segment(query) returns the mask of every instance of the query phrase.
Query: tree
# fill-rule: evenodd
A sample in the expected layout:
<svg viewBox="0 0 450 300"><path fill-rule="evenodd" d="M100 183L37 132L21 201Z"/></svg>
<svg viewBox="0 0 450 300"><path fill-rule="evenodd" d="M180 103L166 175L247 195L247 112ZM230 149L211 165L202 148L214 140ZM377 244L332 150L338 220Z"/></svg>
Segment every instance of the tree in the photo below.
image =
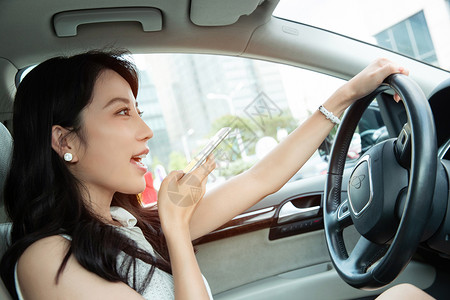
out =
<svg viewBox="0 0 450 300"><path fill-rule="evenodd" d="M188 163L184 155L179 152L175 151L172 151L169 156L169 172L173 170L180 170L184 168L187 164Z"/></svg>
<svg viewBox="0 0 450 300"><path fill-rule="evenodd" d="M227 166L220 170L220 175L226 177L237 175L251 167L254 163L252 157L255 153L255 146L257 141L264 136L269 136L276 139L278 130L282 128L286 129L290 133L296 128L298 123L292 116L289 111L283 111L280 115L276 116L263 115L254 117L253 119L246 116L241 116L225 115L213 121L210 136L213 136L221 127L231 127L239 130L241 140L248 158L243 160L241 149L238 143L238 138L236 134L229 134L232 136L225 140L218 148L215 153L216 160L224 162Z"/></svg>
<svg viewBox="0 0 450 300"><path fill-rule="evenodd" d="M219 171L219 175L228 178L235 176L245 171L254 165L255 161L245 161L241 159L239 159L229 163L225 168L220 168Z"/></svg>
<svg viewBox="0 0 450 300"><path fill-rule="evenodd" d="M277 131L282 128L286 129L289 133L293 131L298 125L298 121L293 118L289 111L284 110L280 115L276 116L266 117L262 117L262 124L260 130L262 136L270 136L276 139L277 137Z"/></svg>
<svg viewBox="0 0 450 300"><path fill-rule="evenodd" d="M233 129L230 137L221 144L216 152L219 152L218 157L225 153L228 158L232 161L242 158L242 154L238 144L238 138L242 140L243 147L248 155L254 154L254 147L258 137L258 126L249 118L230 115L225 115L213 121L211 129L210 137L214 135L220 128L226 127L230 127ZM234 131L238 128L238 132ZM237 134L241 135L238 137Z"/></svg>

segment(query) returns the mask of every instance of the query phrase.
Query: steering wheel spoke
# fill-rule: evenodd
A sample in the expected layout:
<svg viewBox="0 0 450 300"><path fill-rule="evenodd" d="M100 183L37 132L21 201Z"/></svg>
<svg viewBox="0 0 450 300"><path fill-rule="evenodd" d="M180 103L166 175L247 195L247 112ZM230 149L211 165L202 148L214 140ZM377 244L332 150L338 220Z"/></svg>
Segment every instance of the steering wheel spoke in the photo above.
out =
<svg viewBox="0 0 450 300"><path fill-rule="evenodd" d="M406 123L399 134L395 143L395 155L400 165L406 169L410 169L411 161L411 139L412 137L410 124Z"/></svg>
<svg viewBox="0 0 450 300"><path fill-rule="evenodd" d="M388 248L388 245L380 245L372 242L361 236L356 245L350 254L346 264L358 273L365 273L367 270L369 268L385 254Z"/></svg>
<svg viewBox="0 0 450 300"><path fill-rule="evenodd" d="M338 225L338 227L342 230L349 226L353 224L351 217L349 203L348 199L345 199L339 206L336 212L336 221Z"/></svg>

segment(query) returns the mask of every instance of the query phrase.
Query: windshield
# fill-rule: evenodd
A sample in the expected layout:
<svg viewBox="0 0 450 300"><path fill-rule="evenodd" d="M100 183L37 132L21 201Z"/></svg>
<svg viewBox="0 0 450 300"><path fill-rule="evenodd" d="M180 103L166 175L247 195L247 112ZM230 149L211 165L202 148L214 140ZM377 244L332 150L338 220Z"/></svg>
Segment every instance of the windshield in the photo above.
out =
<svg viewBox="0 0 450 300"><path fill-rule="evenodd" d="M344 35L391 50L450 71L450 0L410 0L398 1L380 0L376 1L358 0L317 0L311 1L289 0L281 0L274 12L274 16L318 27Z"/></svg>

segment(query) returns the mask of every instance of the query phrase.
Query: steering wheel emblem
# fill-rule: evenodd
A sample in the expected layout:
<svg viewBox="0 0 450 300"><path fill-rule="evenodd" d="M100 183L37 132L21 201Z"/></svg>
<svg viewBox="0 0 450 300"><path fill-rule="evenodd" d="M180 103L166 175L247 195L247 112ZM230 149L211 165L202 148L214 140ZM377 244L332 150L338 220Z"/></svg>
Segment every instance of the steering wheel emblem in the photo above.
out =
<svg viewBox="0 0 450 300"><path fill-rule="evenodd" d="M365 211L370 205L372 201L373 193L372 181L371 176L371 171L370 156L366 153L360 160L355 167L351 176L349 180L347 190L350 207L354 215L357 217Z"/></svg>
<svg viewBox="0 0 450 300"><path fill-rule="evenodd" d="M360 189L363 181L365 179L365 175L358 175L360 176L355 176L351 178L350 184L356 189Z"/></svg>

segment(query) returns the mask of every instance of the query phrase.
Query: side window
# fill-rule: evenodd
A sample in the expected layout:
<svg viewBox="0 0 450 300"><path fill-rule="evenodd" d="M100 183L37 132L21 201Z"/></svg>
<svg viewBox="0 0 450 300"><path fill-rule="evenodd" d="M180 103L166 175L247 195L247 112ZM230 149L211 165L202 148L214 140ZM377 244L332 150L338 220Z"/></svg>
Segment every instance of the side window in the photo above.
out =
<svg viewBox="0 0 450 300"><path fill-rule="evenodd" d="M154 137L149 141L150 153L146 162L152 175L154 188L159 189L159 184L168 172L175 169L182 169L221 127L232 127L233 131L217 149L215 155L218 166L209 180L207 187L209 188L248 169L312 114L344 81L336 78L310 71L284 65L249 59L210 55L170 54L134 55L140 74L140 88L138 98L139 106L144 112L143 118L154 132ZM326 173L328 164L326 155L316 152L301 170L291 180L295 180Z"/></svg>
<svg viewBox="0 0 450 300"><path fill-rule="evenodd" d="M380 110L376 100L374 100L365 111L360 120L354 133L347 153L346 162L346 167L352 167L360 157L373 146L389 138L389 134L381 116ZM319 155L326 161L328 161L332 146L337 130L337 128L334 128L319 148L318 151Z"/></svg>
<svg viewBox="0 0 450 300"><path fill-rule="evenodd" d="M389 135L386 127L381 117L380 110L375 99L369 106L364 113L358 125L357 134L358 132L361 145L361 154L365 153L368 150L374 145L389 138Z"/></svg>

